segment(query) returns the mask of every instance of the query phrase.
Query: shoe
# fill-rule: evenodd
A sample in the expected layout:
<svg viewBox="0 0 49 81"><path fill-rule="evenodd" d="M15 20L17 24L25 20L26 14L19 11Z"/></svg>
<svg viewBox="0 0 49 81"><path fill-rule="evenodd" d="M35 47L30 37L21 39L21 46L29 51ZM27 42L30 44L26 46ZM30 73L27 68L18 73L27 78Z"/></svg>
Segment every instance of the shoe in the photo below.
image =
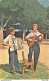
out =
<svg viewBox="0 0 49 81"><path fill-rule="evenodd" d="M20 74L23 72L19 71L15 71Z"/></svg>
<svg viewBox="0 0 49 81"><path fill-rule="evenodd" d="M19 73L19 71L15 71L18 73Z"/></svg>
<svg viewBox="0 0 49 81"><path fill-rule="evenodd" d="M16 72L19 73L19 69L16 69Z"/></svg>
<svg viewBox="0 0 49 81"><path fill-rule="evenodd" d="M14 74L14 72L9 72L12 74Z"/></svg>
<svg viewBox="0 0 49 81"><path fill-rule="evenodd" d="M14 73L13 69L12 71L9 72L13 74L14 74Z"/></svg>
<svg viewBox="0 0 49 81"><path fill-rule="evenodd" d="M21 70L20 72L19 70L19 74L22 74Z"/></svg>
<svg viewBox="0 0 49 81"><path fill-rule="evenodd" d="M31 69L31 66L28 66L28 69Z"/></svg>
<svg viewBox="0 0 49 81"><path fill-rule="evenodd" d="M34 68L34 72L36 72L36 68Z"/></svg>

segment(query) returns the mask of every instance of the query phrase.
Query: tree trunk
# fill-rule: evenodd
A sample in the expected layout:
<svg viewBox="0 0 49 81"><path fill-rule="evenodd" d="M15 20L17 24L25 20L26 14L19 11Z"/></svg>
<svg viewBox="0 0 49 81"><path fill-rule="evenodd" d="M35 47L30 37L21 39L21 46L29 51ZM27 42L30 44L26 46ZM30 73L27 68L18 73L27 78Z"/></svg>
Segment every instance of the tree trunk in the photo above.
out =
<svg viewBox="0 0 49 81"><path fill-rule="evenodd" d="M5 23L3 27L5 27L9 21L11 17L11 14Z"/></svg>
<svg viewBox="0 0 49 81"><path fill-rule="evenodd" d="M23 42L25 39L25 29L23 32Z"/></svg>
<svg viewBox="0 0 49 81"><path fill-rule="evenodd" d="M3 13L1 13L1 22L0 33L0 47L2 47L3 35Z"/></svg>
<svg viewBox="0 0 49 81"><path fill-rule="evenodd" d="M3 27L3 13L1 13L1 27Z"/></svg>
<svg viewBox="0 0 49 81"><path fill-rule="evenodd" d="M47 38L47 32L46 34L46 40Z"/></svg>
<svg viewBox="0 0 49 81"><path fill-rule="evenodd" d="M0 31L0 47L2 47L3 35L3 28L1 26Z"/></svg>
<svg viewBox="0 0 49 81"><path fill-rule="evenodd" d="M9 21L11 17L11 14L8 19L3 26L3 23L4 15L5 14L1 13L1 19L0 23L1 21L0 33L0 47L2 47L3 35L3 27L5 27Z"/></svg>

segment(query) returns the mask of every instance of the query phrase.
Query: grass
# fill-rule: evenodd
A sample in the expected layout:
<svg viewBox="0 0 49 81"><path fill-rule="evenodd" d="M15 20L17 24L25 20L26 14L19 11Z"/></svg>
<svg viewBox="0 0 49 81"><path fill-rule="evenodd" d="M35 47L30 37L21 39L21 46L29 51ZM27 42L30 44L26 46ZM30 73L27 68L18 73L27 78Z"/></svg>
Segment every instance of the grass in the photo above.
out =
<svg viewBox="0 0 49 81"><path fill-rule="evenodd" d="M31 70L28 71L28 69L25 69L25 72L23 77L22 74L21 74L14 72L14 74L9 73L9 65L8 64L2 65L4 64L0 65L0 79L15 79L13 80L17 79L15 80L21 79L19 80L26 79L31 79L29 80L33 79L32 80L35 79L49 79L48 71L49 69L41 63L39 62L38 61L37 69L35 73L34 74L34 78L33 78L33 74ZM19 64L19 69L22 73L23 65L22 60Z"/></svg>

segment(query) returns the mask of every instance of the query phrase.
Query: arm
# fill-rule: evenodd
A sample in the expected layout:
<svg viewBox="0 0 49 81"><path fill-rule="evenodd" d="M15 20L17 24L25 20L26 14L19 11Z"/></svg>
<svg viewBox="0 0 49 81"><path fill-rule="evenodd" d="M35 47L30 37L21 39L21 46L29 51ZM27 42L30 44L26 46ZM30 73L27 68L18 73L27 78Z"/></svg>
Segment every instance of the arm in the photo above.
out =
<svg viewBox="0 0 49 81"><path fill-rule="evenodd" d="M41 39L39 40L41 43L44 38L44 35L42 33L41 35Z"/></svg>
<svg viewBox="0 0 49 81"><path fill-rule="evenodd" d="M6 43L3 41L2 44L3 45L10 47L11 47L11 45Z"/></svg>
<svg viewBox="0 0 49 81"><path fill-rule="evenodd" d="M4 45L10 47L12 46L6 42L10 41L9 40L9 35L3 40L2 45Z"/></svg>
<svg viewBox="0 0 49 81"><path fill-rule="evenodd" d="M26 37L25 40L30 42L34 41L33 40Z"/></svg>
<svg viewBox="0 0 49 81"><path fill-rule="evenodd" d="M25 37L25 40L28 41L28 39L29 38Z"/></svg>
<svg viewBox="0 0 49 81"><path fill-rule="evenodd" d="M25 38L25 40L31 42L32 40L31 38L30 40L31 34L30 32Z"/></svg>

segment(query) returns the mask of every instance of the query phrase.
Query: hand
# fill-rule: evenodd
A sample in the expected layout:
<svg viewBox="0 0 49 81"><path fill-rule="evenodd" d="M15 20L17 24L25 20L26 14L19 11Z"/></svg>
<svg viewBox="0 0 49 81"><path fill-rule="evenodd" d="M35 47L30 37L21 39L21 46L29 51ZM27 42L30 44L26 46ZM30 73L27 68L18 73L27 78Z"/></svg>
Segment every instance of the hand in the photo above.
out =
<svg viewBox="0 0 49 81"><path fill-rule="evenodd" d="M8 46L11 48L12 46L9 44Z"/></svg>
<svg viewBox="0 0 49 81"><path fill-rule="evenodd" d="M32 39L28 39L28 41L32 42L33 40Z"/></svg>
<svg viewBox="0 0 49 81"><path fill-rule="evenodd" d="M34 40L34 42L38 42L38 40Z"/></svg>
<svg viewBox="0 0 49 81"><path fill-rule="evenodd" d="M41 33L41 38L44 39L44 35L42 34Z"/></svg>

